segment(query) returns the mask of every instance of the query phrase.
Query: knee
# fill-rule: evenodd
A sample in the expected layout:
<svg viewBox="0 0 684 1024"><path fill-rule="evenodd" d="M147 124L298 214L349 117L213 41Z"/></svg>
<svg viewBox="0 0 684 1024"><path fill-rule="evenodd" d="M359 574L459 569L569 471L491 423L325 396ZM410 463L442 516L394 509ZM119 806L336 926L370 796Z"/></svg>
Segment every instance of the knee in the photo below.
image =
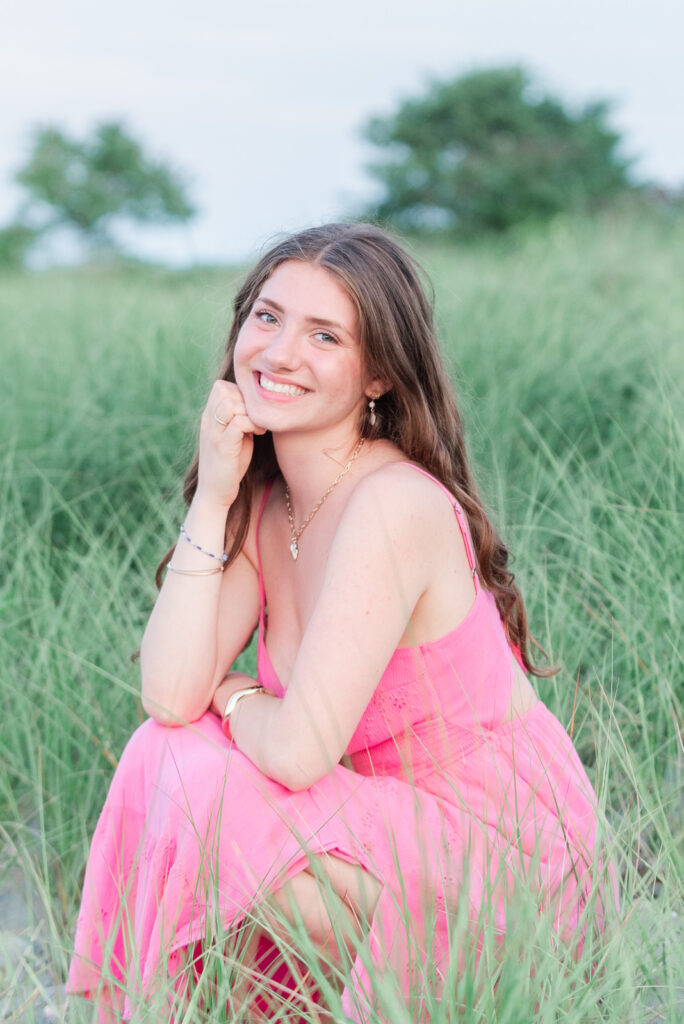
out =
<svg viewBox="0 0 684 1024"><path fill-rule="evenodd" d="M349 862L332 854L321 854L315 856L306 871L315 878L323 878L325 882L346 905L360 922L370 922L375 911L383 886L378 878L359 864Z"/></svg>

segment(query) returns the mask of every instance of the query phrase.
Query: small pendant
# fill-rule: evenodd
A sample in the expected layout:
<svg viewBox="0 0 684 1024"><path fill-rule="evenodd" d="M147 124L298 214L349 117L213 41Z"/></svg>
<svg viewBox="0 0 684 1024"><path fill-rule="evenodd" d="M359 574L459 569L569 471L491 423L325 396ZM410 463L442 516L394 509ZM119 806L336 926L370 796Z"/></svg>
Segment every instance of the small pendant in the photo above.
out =
<svg viewBox="0 0 684 1024"><path fill-rule="evenodd" d="M297 540L293 539L292 543L291 543L289 548L293 560L296 561L298 556L298 547Z"/></svg>

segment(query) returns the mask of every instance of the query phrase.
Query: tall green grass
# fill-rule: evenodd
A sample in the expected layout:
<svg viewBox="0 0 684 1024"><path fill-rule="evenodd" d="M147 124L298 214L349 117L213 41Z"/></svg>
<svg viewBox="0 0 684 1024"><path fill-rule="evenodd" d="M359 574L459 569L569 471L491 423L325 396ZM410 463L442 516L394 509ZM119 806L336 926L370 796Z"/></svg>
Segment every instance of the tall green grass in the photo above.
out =
<svg viewBox="0 0 684 1024"><path fill-rule="evenodd" d="M466 248L424 248L418 252L435 283L438 320L459 393L482 489L511 550L535 637L563 671L537 687L543 699L568 727L597 787L622 885L623 911L608 939L576 965L558 955L535 958L534 923L511 938L503 965L486 958L449 978L450 997L432 1011L434 1019L559 1020L680 1021L684 1010L684 824L683 775L684 467L684 222L608 216L593 222L560 220L545 231ZM88 1007L63 1011L58 986L65 976L88 843L118 756L141 717L137 667L131 660L156 594L152 580L157 559L175 538L181 509L179 480L192 452L195 426L227 330L236 272L79 271L0 277L1 336L0 421L0 888L11 879L30 905L28 945L0 956L0 1019L37 1020L46 1002L64 1020L91 1020ZM186 1020L226 1018L219 1005L211 1012L206 990L185 1010ZM393 1001L391 981L381 977L377 988L392 1020L411 1020ZM225 980L225 957L216 956L215 975Z"/></svg>

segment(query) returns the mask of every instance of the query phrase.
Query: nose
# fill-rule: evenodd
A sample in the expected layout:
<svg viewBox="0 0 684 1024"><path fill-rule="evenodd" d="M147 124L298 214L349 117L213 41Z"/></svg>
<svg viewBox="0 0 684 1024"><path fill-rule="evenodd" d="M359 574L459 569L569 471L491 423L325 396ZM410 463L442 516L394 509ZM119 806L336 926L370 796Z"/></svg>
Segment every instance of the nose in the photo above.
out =
<svg viewBox="0 0 684 1024"><path fill-rule="evenodd" d="M293 370L299 365L299 347L297 331L291 326L284 324L270 334L268 344L264 351L263 356L269 368L275 370Z"/></svg>

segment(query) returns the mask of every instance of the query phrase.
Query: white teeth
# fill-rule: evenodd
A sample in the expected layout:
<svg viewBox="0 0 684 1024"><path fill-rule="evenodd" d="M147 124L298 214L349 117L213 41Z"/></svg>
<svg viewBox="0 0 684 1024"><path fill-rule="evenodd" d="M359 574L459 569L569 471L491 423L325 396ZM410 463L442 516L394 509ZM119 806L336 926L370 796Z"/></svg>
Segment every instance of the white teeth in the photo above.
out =
<svg viewBox="0 0 684 1024"><path fill-rule="evenodd" d="M265 390L272 392L284 394L292 396L300 396L306 394L306 389L301 388L293 385L287 385L273 381L260 374L259 380L260 386Z"/></svg>

